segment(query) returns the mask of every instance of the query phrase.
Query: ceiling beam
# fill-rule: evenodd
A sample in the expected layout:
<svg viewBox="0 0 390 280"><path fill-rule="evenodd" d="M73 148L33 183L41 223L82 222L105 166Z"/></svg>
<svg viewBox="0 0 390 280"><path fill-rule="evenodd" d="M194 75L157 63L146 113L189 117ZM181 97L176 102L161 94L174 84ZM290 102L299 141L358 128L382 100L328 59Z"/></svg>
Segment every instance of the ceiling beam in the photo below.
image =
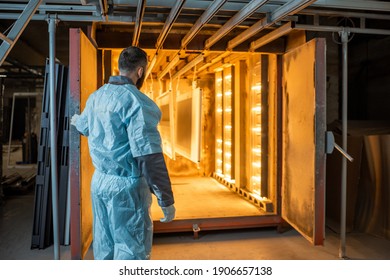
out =
<svg viewBox="0 0 390 280"><path fill-rule="evenodd" d="M0 40L7 42L9 45L13 44L13 41L10 39L5 35L1 33L0 34Z"/></svg>
<svg viewBox="0 0 390 280"><path fill-rule="evenodd" d="M271 22L276 22L284 18L285 16L297 13L298 12L308 6L317 1L315 0L301 0L299 1L293 0L289 2L280 7L271 13L271 14L270 18Z"/></svg>
<svg viewBox="0 0 390 280"><path fill-rule="evenodd" d="M136 18L134 27L133 40L132 45L134 46L138 46L139 42L140 32L141 32L142 22L145 10L146 4L146 0L138 0L138 2L136 14Z"/></svg>
<svg viewBox="0 0 390 280"><path fill-rule="evenodd" d="M282 26L272 31L258 39L258 40L251 42L249 51L254 51L262 46L263 46L285 35L291 31L294 27L294 23L290 22L288 22Z"/></svg>
<svg viewBox="0 0 390 280"><path fill-rule="evenodd" d="M156 43L156 47L157 53L160 48L162 48L163 44L171 29L174 23L178 17L181 11L186 0L178 0L172 8L167 18L159 36Z"/></svg>
<svg viewBox="0 0 390 280"><path fill-rule="evenodd" d="M108 5L107 0L99 0L99 2L100 10L103 21L107 21L108 19Z"/></svg>
<svg viewBox="0 0 390 280"><path fill-rule="evenodd" d="M208 23L212 18L221 8L225 3L228 0L217 0L212 2L210 5L205 11L198 19L195 23L190 30L181 41L181 48L184 49L187 45L196 35L204 25Z"/></svg>
<svg viewBox="0 0 390 280"><path fill-rule="evenodd" d="M169 70L176 66L176 65L179 61L180 51L184 49L187 45L195 36L205 24L211 20L211 19L219 10L227 0L216 0L218 1L213 1L210 5L192 27L186 34L184 38L182 39L181 44L181 48L171 61L164 69L160 74L158 77L161 79L162 78L167 74Z"/></svg>
<svg viewBox="0 0 390 280"><path fill-rule="evenodd" d="M209 61L208 61L202 66L197 70L200 72L201 72L209 67L225 58L231 54L233 52L227 51L226 51L222 53Z"/></svg>
<svg viewBox="0 0 390 280"><path fill-rule="evenodd" d="M147 79L149 75L152 71L157 61L157 54L155 54L149 64L147 68L147 70L145 76L145 80Z"/></svg>
<svg viewBox="0 0 390 280"><path fill-rule="evenodd" d="M219 57L219 59L216 58L212 60L212 64L207 65L207 67L201 67L197 70L197 74L200 76L207 73L211 73L217 71L230 65L235 61L243 57L241 53L228 52L228 55L224 57Z"/></svg>
<svg viewBox="0 0 390 280"><path fill-rule="evenodd" d="M218 30L217 30L215 34L208 39L206 41L205 45L205 49L208 49L234 28L241 23L248 17L251 15L258 9L268 1L269 0L253 0L246 5L230 19Z"/></svg>
<svg viewBox="0 0 390 280"><path fill-rule="evenodd" d="M260 20L239 35L232 39L228 43L228 49L232 49L253 36L265 28L266 28L279 21L288 15L293 14L306 7L316 0L301 0L299 1L294 1L288 2L282 6L273 11L270 15Z"/></svg>
<svg viewBox="0 0 390 280"><path fill-rule="evenodd" d="M5 59L28 24L31 18L38 8L42 1L43 0L30 0L25 7L24 11L20 15L7 35L8 40L3 40L3 41L0 47L0 67Z"/></svg>
<svg viewBox="0 0 390 280"><path fill-rule="evenodd" d="M177 1L173 8L171 10L169 15L166 20L164 25L158 38L155 45L156 49L156 52L150 63L146 73L145 78L147 79L149 75L152 71L156 63L159 50L161 49L173 25L180 13L186 0L179 0L181 1ZM169 70L168 68L167 71ZM164 75L165 76L166 72Z"/></svg>
<svg viewBox="0 0 390 280"><path fill-rule="evenodd" d="M43 77L44 75L44 70L45 70L44 66L40 67L34 67L25 65L22 63L11 58L7 57L5 61L11 64L11 66L2 66L3 69L7 69L9 73L13 73L12 72L15 74L21 73L21 71L25 71L37 77ZM17 71L12 71L12 69L17 69Z"/></svg>
<svg viewBox="0 0 390 280"><path fill-rule="evenodd" d="M179 77L184 74L190 70L198 64L202 62L203 62L204 56L202 53L201 55L199 55L191 61L185 65L185 66L175 73L172 77L172 79Z"/></svg>
<svg viewBox="0 0 390 280"><path fill-rule="evenodd" d="M180 57L177 53L171 60L168 64L158 75L158 79L162 79L170 70L171 69L180 61Z"/></svg>

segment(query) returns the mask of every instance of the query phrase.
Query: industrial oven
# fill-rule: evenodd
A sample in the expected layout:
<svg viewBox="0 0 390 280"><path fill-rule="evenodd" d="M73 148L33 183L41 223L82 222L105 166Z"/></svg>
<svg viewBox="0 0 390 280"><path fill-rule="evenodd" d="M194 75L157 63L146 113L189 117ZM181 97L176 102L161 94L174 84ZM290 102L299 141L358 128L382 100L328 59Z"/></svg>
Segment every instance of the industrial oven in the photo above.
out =
<svg viewBox="0 0 390 280"><path fill-rule="evenodd" d="M317 38L290 49L285 53L272 54L260 53L245 53L226 58L203 77L194 78L187 93L176 94L176 90L183 87L176 85L166 87L157 94L151 96L164 112L160 128L164 144L164 151L171 161L177 160L177 154L199 167L203 160L212 165L211 172L205 175L223 186L240 199L252 204L258 209L257 215L244 216L234 215L222 217L210 217L202 216L178 219L167 225L156 221L154 226L156 232L195 231L213 229L246 228L290 224L315 245L322 245L324 241L325 221L325 180L326 84L325 40ZM72 258L83 258L92 240L92 219L89 186L93 171L86 139L71 131L70 152L71 225L71 244ZM78 29L70 29L70 115L81 111L89 94L105 81L100 70L105 60L101 51ZM202 96L202 82L194 83L198 78L206 80L208 97ZM212 134L205 135L205 119ZM204 113L205 107L209 108L208 113ZM190 141L183 141L187 137Z"/></svg>

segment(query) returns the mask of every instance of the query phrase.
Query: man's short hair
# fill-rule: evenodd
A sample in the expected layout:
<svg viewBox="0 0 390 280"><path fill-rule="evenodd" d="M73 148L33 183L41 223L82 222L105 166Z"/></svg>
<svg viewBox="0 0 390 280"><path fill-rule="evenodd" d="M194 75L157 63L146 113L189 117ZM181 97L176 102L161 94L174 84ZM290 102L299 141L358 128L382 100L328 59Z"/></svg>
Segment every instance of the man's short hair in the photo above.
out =
<svg viewBox="0 0 390 280"><path fill-rule="evenodd" d="M145 51L140 48L134 46L130 46L122 50L118 60L118 67L121 72L131 72L136 71L138 67L143 66L144 68L147 64L147 55Z"/></svg>

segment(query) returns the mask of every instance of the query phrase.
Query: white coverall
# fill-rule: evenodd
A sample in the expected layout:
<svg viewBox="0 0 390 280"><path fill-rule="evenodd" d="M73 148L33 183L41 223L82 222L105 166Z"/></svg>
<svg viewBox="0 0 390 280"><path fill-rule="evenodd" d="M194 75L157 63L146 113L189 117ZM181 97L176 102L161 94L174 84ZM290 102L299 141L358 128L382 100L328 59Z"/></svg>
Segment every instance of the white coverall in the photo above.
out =
<svg viewBox="0 0 390 280"><path fill-rule="evenodd" d="M166 211L172 211L174 200L169 177L162 152L161 139L157 127L161 117L161 112L157 105L148 97L139 91L129 78L122 76L111 76L109 82L90 95L83 111L79 117L72 119L72 123L81 134L88 137L89 150L95 170L91 184L92 207L93 213L93 250L95 259L149 259L152 245L153 224L150 214L150 209L152 201L151 193L155 193L159 205L167 216Z"/></svg>

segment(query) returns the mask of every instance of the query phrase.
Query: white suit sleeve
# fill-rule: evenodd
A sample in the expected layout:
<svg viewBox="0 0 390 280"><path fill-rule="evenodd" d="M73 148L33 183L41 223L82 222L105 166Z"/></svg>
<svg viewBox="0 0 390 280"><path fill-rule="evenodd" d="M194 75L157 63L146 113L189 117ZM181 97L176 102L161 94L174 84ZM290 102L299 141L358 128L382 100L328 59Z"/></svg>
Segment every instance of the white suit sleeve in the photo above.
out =
<svg viewBox="0 0 390 280"><path fill-rule="evenodd" d="M89 102L89 99L83 111L80 115L75 114L73 117L72 115L71 124L75 126L78 131L85 136L89 136L88 116L90 110L91 110Z"/></svg>

